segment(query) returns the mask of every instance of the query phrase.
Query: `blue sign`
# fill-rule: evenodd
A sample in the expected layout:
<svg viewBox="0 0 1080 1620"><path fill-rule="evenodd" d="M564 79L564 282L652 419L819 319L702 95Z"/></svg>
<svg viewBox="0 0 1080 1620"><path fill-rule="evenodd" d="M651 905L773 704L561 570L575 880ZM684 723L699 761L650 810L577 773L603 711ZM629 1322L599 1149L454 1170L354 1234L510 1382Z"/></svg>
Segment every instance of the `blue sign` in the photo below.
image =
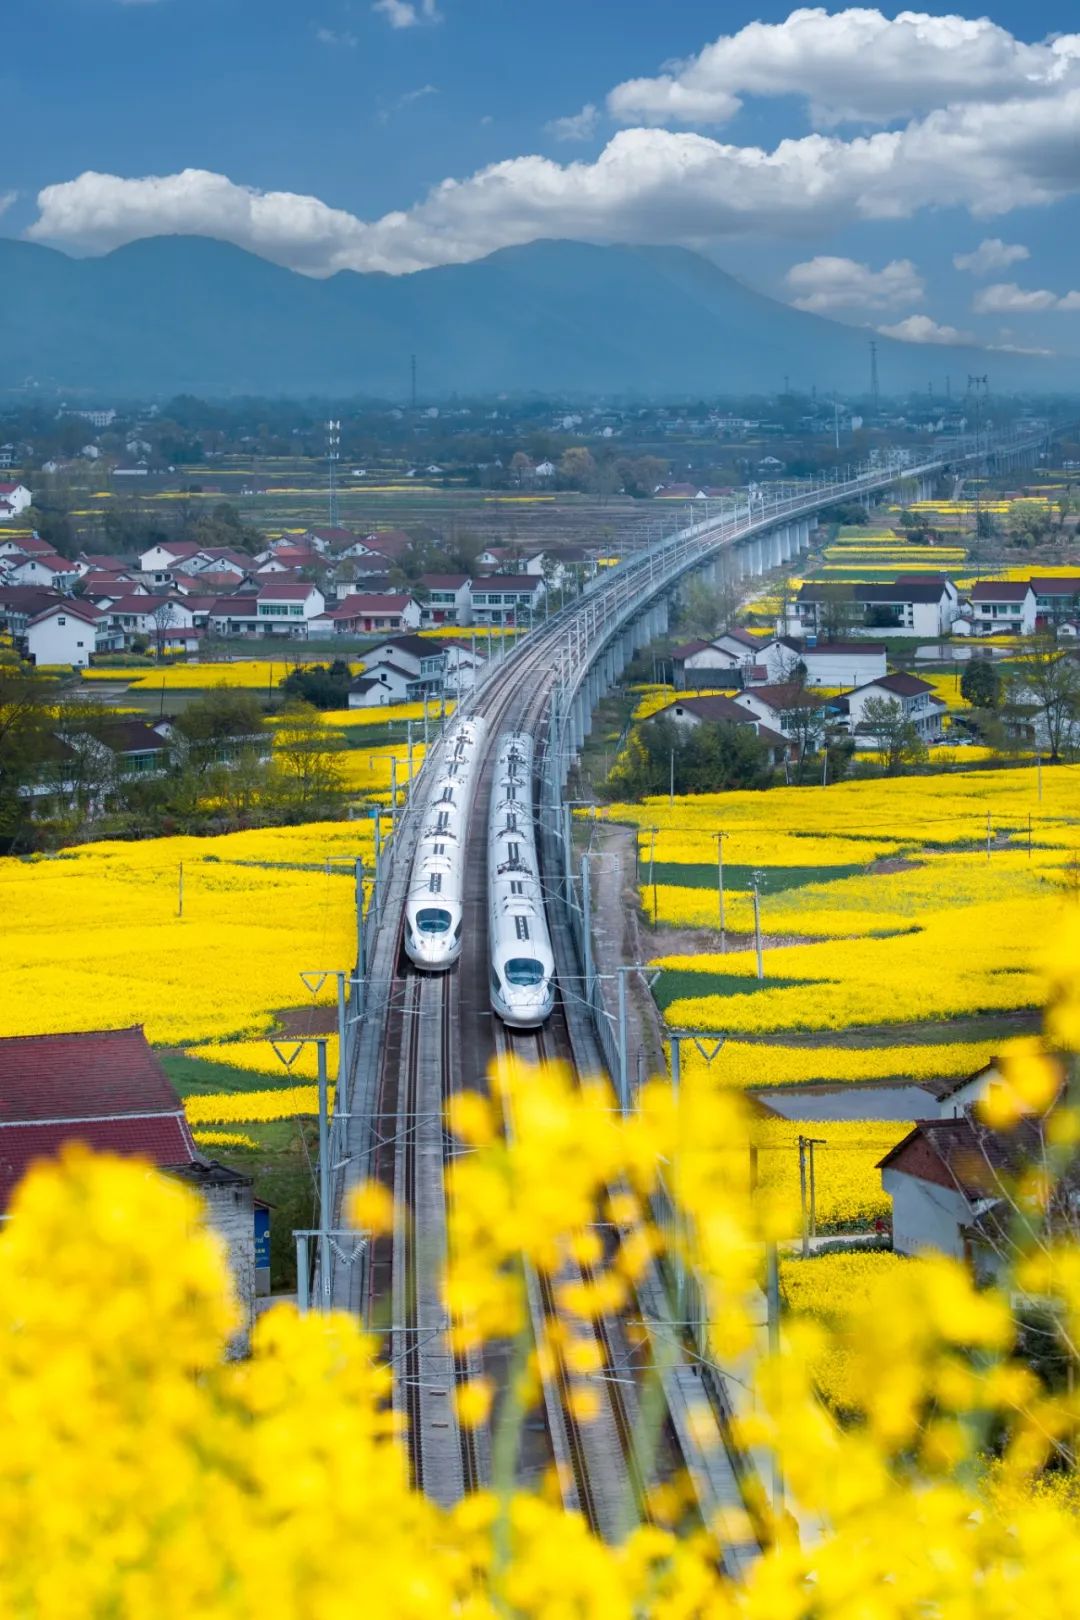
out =
<svg viewBox="0 0 1080 1620"><path fill-rule="evenodd" d="M254 1212L254 1235L255 1265L256 1269L269 1269L271 1264L270 1253L270 1209L256 1206Z"/></svg>

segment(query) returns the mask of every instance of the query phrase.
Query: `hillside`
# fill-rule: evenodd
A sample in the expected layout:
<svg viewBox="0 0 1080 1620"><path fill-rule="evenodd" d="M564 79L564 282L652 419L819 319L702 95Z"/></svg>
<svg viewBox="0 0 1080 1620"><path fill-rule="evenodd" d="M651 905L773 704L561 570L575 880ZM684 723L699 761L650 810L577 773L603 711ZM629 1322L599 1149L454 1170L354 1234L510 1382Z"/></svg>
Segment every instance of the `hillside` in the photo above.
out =
<svg viewBox="0 0 1080 1620"><path fill-rule="evenodd" d="M473 264L443 267L401 277L343 272L324 282L298 275L227 244L195 237L161 237L133 243L100 258L76 260L44 246L0 239L0 297L6 337L0 353L0 393L32 379L42 385L132 395L177 393L402 396L407 392L410 354L416 352L423 396L539 391L662 395L776 390L785 374L804 387L858 389L868 376L867 332L797 310L761 295L697 254L672 248L599 247L570 242L545 242L504 250ZM879 364L884 392L924 386L927 378L987 369L986 350L910 345L880 338ZM1065 387L1067 365L1020 355L992 355L997 387Z"/></svg>

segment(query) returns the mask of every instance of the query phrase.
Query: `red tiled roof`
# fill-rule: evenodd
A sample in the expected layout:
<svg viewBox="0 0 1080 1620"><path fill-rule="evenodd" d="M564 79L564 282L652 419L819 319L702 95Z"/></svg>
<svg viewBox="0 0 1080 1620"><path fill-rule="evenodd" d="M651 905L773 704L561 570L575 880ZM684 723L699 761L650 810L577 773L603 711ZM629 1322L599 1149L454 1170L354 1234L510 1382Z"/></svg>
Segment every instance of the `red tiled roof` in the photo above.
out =
<svg viewBox="0 0 1080 1620"><path fill-rule="evenodd" d="M543 578L538 575L490 575L484 577L480 587L484 591L497 590L508 591L535 591L537 587L543 587Z"/></svg>
<svg viewBox="0 0 1080 1620"><path fill-rule="evenodd" d="M277 582L269 581L259 587L258 600L304 601L316 587L309 582L297 581L287 581Z"/></svg>
<svg viewBox="0 0 1080 1620"><path fill-rule="evenodd" d="M865 684L860 690L865 690L870 687L880 687L899 696L915 696L933 691L932 685L920 678L905 672L893 672Z"/></svg>
<svg viewBox="0 0 1080 1620"><path fill-rule="evenodd" d="M0 1124L0 1209L6 1209L14 1190L26 1171L35 1161L55 1157L67 1143L80 1142L97 1151L145 1158L158 1167L186 1165L194 1160L196 1152L183 1111L139 1117L105 1118L67 1123L18 1125Z"/></svg>
<svg viewBox="0 0 1080 1620"><path fill-rule="evenodd" d="M351 593L337 606L326 611L322 616L336 618L351 618L364 615L381 614L401 615L414 599L409 596L403 595L379 595Z"/></svg>
<svg viewBox="0 0 1080 1620"><path fill-rule="evenodd" d="M1033 590L1040 596L1055 595L1066 597L1080 595L1080 576L1047 577L1033 576L1029 582Z"/></svg>
<svg viewBox="0 0 1080 1620"><path fill-rule="evenodd" d="M1023 601L1031 588L1028 582L1012 581L978 582L967 594L972 601Z"/></svg>
<svg viewBox="0 0 1080 1620"><path fill-rule="evenodd" d="M178 1096L139 1026L116 1030L95 1030L63 1034L0 1038L0 1124L110 1117L118 1115L175 1113L180 1106Z"/></svg>
<svg viewBox="0 0 1080 1620"><path fill-rule="evenodd" d="M101 610L87 602L70 599L64 599L51 603L27 622L29 626L39 624L58 613L70 614L88 624L93 624L105 617Z"/></svg>

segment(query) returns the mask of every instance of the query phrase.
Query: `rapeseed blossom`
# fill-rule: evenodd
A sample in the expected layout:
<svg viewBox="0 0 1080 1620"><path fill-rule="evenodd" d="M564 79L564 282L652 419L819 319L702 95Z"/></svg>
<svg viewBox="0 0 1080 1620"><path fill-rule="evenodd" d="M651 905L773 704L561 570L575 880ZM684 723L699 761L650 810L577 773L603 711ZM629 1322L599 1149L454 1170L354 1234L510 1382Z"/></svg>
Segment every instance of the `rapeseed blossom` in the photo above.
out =
<svg viewBox="0 0 1080 1620"><path fill-rule="evenodd" d="M146 842L87 845L43 860L0 859L0 908L6 921L0 941L0 965L6 992L0 1012L0 1034L32 1034L141 1023L152 1043L181 1043L268 1030L276 1011L310 1001L300 972L345 966L355 955L354 857L370 862L374 829L366 820L231 834L216 838L170 837ZM328 978L315 999L332 1002L336 985ZM183 916L179 915L181 863L183 868Z"/></svg>
<svg viewBox="0 0 1080 1620"><path fill-rule="evenodd" d="M314 1085L296 1085L257 1090L247 1090L230 1093L190 1094L185 1101L185 1111L190 1125L245 1123L262 1123L318 1114L318 1088ZM327 1089L332 1109L334 1089L332 1085Z"/></svg>

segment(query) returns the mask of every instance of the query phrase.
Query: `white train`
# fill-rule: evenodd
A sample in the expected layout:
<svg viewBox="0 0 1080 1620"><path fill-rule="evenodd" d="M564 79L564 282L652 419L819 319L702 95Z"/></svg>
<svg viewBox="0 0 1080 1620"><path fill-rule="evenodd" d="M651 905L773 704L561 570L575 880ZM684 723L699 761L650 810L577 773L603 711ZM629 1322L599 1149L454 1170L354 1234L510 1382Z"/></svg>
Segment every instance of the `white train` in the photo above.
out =
<svg viewBox="0 0 1080 1620"><path fill-rule="evenodd" d="M407 956L416 966L431 971L445 971L459 958L462 944L462 894L468 827L477 778L480 772L486 723L477 717L454 721L443 736L442 756L429 791L406 900L404 946Z"/></svg>
<svg viewBox="0 0 1080 1620"><path fill-rule="evenodd" d="M541 1026L552 1013L554 998L554 963L538 869L533 802L533 741L526 733L510 732L499 739L492 790L488 835L491 1004L498 1016L510 1027L529 1029Z"/></svg>

